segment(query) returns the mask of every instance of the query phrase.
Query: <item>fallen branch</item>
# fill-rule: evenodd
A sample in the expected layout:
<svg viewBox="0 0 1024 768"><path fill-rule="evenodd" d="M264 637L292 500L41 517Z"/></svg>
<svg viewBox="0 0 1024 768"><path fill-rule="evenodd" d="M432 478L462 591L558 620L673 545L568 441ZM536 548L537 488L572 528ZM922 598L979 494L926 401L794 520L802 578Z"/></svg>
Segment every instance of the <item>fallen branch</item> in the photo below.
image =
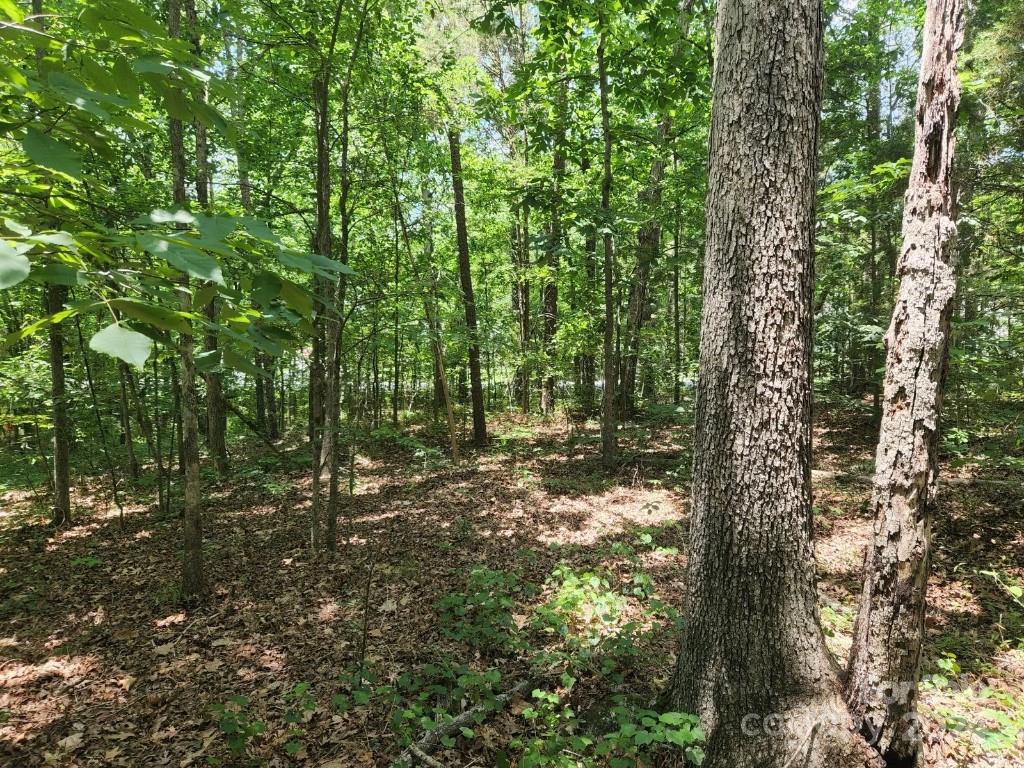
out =
<svg viewBox="0 0 1024 768"><path fill-rule="evenodd" d="M440 744L442 738L459 732L461 728L476 725L478 716L485 713L492 714L506 707L516 697L524 694L535 687L536 680L531 678L520 682L509 690L497 696L493 701L480 704L467 710L452 720L427 733L420 739L412 744L392 763L391 768L410 768L417 760L431 768L437 768L442 765L428 755Z"/></svg>

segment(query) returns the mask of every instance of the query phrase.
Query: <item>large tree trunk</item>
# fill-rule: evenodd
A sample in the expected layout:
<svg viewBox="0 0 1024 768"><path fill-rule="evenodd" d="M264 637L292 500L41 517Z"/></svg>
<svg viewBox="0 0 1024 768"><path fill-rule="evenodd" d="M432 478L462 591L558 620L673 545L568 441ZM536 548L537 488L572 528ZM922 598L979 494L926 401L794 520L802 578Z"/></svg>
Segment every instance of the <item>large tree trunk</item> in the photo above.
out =
<svg viewBox="0 0 1024 768"><path fill-rule="evenodd" d="M484 408L481 371L479 338L477 326L476 307L472 282L461 159L460 138L457 129L450 129L449 134L450 156L457 237L459 272L469 343L470 392L472 405L473 427L473 443L480 447L486 443L486 422Z"/></svg>
<svg viewBox="0 0 1024 768"><path fill-rule="evenodd" d="M937 446L951 314L955 295L954 204L950 183L954 146L954 126L959 99L955 57L963 35L963 0L927 0L924 31L924 47L918 93L915 151L904 211L903 247L899 262L900 286L886 339L887 353L882 417L874 480L875 527L865 560L865 583L850 656L847 695L857 724L891 766L911 766L918 762L921 736L916 720L916 691L923 637L931 518L937 483Z"/></svg>
<svg viewBox="0 0 1024 768"><path fill-rule="evenodd" d="M64 355L64 337L62 324L54 323L49 326L49 358L51 370L51 390L53 425L53 464L52 468L53 502L51 517L53 524L59 526L69 524L71 520L70 487L70 424L65 382ZM51 284L46 287L46 309L49 314L63 311L67 296L67 287Z"/></svg>
<svg viewBox="0 0 1024 768"><path fill-rule="evenodd" d="M178 347L181 370L178 380L181 423L181 462L184 478L183 544L182 599L189 601L201 598L207 592L203 568L201 493L195 363L193 357L193 335L189 332L179 334ZM185 161L182 122L170 117L169 125L174 204L187 208L187 198L185 188ZM168 29L172 37L178 37L180 22L180 0L170 0L168 4ZM182 313L191 313L192 305L188 276L181 280L180 300Z"/></svg>
<svg viewBox="0 0 1024 768"><path fill-rule="evenodd" d="M597 51L600 106L603 146L601 200L601 226L603 230L603 287L604 309L603 350L603 389L601 427L602 447L602 460L605 467L609 469L616 463L617 444L617 427L615 409L616 359L613 351L614 339L614 256L612 235L611 207L612 169L611 164L612 142L608 96L609 88L605 53L607 30L603 11L599 17L599 43Z"/></svg>
<svg viewBox="0 0 1024 768"><path fill-rule="evenodd" d="M822 75L822 12L820 0L722 0L718 7L707 216L707 235L686 617L670 699L673 709L697 713L707 735L708 768L842 767L865 765L872 753L854 732L842 696L836 666L826 648L818 617L812 536L810 470L813 253L817 137Z"/></svg>

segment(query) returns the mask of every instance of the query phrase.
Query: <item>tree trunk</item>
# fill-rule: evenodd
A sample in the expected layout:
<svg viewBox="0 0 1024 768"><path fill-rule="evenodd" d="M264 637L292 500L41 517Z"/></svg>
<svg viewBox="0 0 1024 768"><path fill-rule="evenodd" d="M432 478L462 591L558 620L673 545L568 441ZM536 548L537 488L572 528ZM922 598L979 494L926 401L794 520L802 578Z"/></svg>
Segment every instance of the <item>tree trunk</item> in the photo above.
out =
<svg viewBox="0 0 1024 768"><path fill-rule="evenodd" d="M473 289L468 239L461 159L460 137L457 129L449 129L449 138L450 156L457 237L459 272L469 343L469 355L470 389L473 420L473 441L475 446L483 446L487 441L481 370L479 336L477 327L476 306Z"/></svg>
<svg viewBox="0 0 1024 768"><path fill-rule="evenodd" d="M595 348L589 341L579 355L577 360L578 374L578 396L580 408L584 414L589 416L595 413L596 376L595 357ZM583 306L592 307L595 300L595 290L597 279L597 226L589 225L585 230L582 271L584 276L585 287L580 301ZM580 161L580 170L585 178L590 168L590 160L585 155Z"/></svg>
<svg viewBox="0 0 1024 768"><path fill-rule="evenodd" d="M658 156L652 163L646 188L641 196L642 205L651 211L651 218L640 228L637 238L637 263L631 283L626 319L625 346L620 375L620 414L623 419L631 417L635 411L636 384L641 332L650 314L649 299L651 272L661 247L661 224L658 216L662 198L662 184L666 163L665 157ZM671 119L666 116L661 121L658 131L658 146L663 148L671 129Z"/></svg>
<svg viewBox="0 0 1024 768"><path fill-rule="evenodd" d="M613 468L616 462L617 444L617 428L615 408L616 361L614 351L614 256L612 234L611 208L612 170L611 164L612 142L608 96L608 78L605 54L606 44L606 20L602 11L599 16L599 43L597 51L601 123L603 142L603 154L600 221L603 232L603 285L604 307L603 352L603 389L601 426L602 448L602 462L607 469Z"/></svg>
<svg viewBox="0 0 1024 768"><path fill-rule="evenodd" d="M813 253L817 139L822 75L822 12L820 0L722 0L718 6L707 218L707 237L686 616L670 701L673 709L697 713L706 732L707 768L840 767L867 765L872 753L851 730L838 679L819 624L812 539L810 470Z"/></svg>
<svg viewBox="0 0 1024 768"><path fill-rule="evenodd" d="M847 697L857 725L892 767L918 764L921 742L916 713L917 686L923 637L931 518L937 487L937 447L951 316L955 294L954 202L950 184L954 147L954 126L960 96L955 57L963 36L963 0L927 0L916 117L915 149L903 219L903 246L898 267L900 285L886 340L887 353L881 426L874 479L875 527L865 560L865 581L849 663Z"/></svg>
<svg viewBox="0 0 1024 768"><path fill-rule="evenodd" d="M541 410L546 417L552 415L555 405L555 361L556 357L555 338L558 310L558 287L557 282L563 238L562 211L562 185L566 169L566 159L564 147L566 135L567 103L567 86L563 80L557 97L558 129L553 152L552 171L552 197L546 251L547 267L548 271L542 291L542 327L544 354L544 374L541 392Z"/></svg>
<svg viewBox="0 0 1024 768"><path fill-rule="evenodd" d="M128 400L125 371L127 364L122 361L118 361L119 413L124 444L128 455L128 470L129 476L133 481L139 479L139 466L134 444Z"/></svg>
<svg viewBox="0 0 1024 768"><path fill-rule="evenodd" d="M196 376L193 354L193 335L189 332L179 334L178 353L181 364L179 387L181 426L181 461L184 477L184 502L183 521L184 545L181 595L185 601L200 599L207 591L203 569L201 496L199 453L199 434L195 380ZM170 117L169 125L174 204L187 208L187 198L185 188L185 161L182 122ZM168 0L168 29L171 37L178 37L180 21L180 0ZM192 305L188 276L181 279L180 301L182 313L191 313Z"/></svg>
<svg viewBox="0 0 1024 768"><path fill-rule="evenodd" d="M310 542L313 553L321 551L323 537L322 480L324 465L323 451L325 438L324 428L325 385L324 318L326 311L325 294L327 287L323 278L313 275L313 292L318 301L314 321L314 335L309 372L309 410L312 465ZM331 188L330 165L330 129L329 96L326 71L320 71L315 78L312 86L316 129L316 159L315 176L316 198L316 222L313 246L314 252L323 256L331 256L331 228L330 205Z"/></svg>
<svg viewBox="0 0 1024 768"><path fill-rule="evenodd" d="M64 361L64 336L62 324L54 323L49 326L49 358L51 370L51 390L53 425L53 464L52 468L53 504L51 518L52 523L57 526L71 524L70 483L70 424L66 391ZM46 286L46 309L49 314L63 311L67 296L67 287L51 284Z"/></svg>

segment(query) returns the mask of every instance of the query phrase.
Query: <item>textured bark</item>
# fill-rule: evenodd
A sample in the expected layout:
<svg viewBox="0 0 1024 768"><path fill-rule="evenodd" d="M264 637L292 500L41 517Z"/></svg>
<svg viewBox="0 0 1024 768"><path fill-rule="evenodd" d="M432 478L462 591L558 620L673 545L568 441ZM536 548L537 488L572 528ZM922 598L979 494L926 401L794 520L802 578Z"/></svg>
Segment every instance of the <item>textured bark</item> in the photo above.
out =
<svg viewBox="0 0 1024 768"><path fill-rule="evenodd" d="M49 326L49 359L51 370L51 389L53 428L53 454L52 475L53 501L51 520L54 525L60 526L71 523L70 482L70 424L67 405L64 362L64 331L61 324L55 323ZM63 311L67 296L67 287L51 284L46 287L46 309L49 314Z"/></svg>
<svg viewBox="0 0 1024 768"><path fill-rule="evenodd" d="M937 489L937 447L951 315L956 294L954 201L950 186L954 146L954 126L959 99L955 57L963 36L962 0L927 0L917 106L915 149L903 219L903 246L898 265L900 284L886 340L887 353L881 424L874 479L875 534L866 554L864 587L849 664L847 697L857 724L891 766L914 765L919 759L921 736L916 719L917 686L923 637L932 509Z"/></svg>
<svg viewBox="0 0 1024 768"><path fill-rule="evenodd" d="M718 7L707 216L707 235L686 617L670 699L673 709L697 713L707 734L705 767L714 768L850 767L869 763L871 752L854 731L843 701L836 666L827 651L818 618L812 535L810 472L813 249L817 142L822 72L822 12L820 0L723 0Z"/></svg>
<svg viewBox="0 0 1024 768"><path fill-rule="evenodd" d="M600 106L603 144L601 202L601 223L604 230L603 239L603 287L604 309L603 350L603 389L601 426L602 448L602 462L606 468L612 468L616 462L617 444L617 428L615 408L616 359L613 351L614 337L614 255L611 228L611 206L612 172L611 163L612 141L608 97L608 79L605 53L606 41L606 20L602 12L599 16L599 43L597 51Z"/></svg>
<svg viewBox="0 0 1024 768"><path fill-rule="evenodd" d="M193 355L193 335L189 332L178 335L178 354L181 364L181 372L178 378L181 425L181 462L184 479L182 598L189 601L199 599L206 593L202 546L202 521L198 426L195 365ZM185 184L185 160L182 125L180 120L170 118L169 125L174 204L181 207L187 207ZM172 37L178 37L181 7L178 0L168 2L168 30ZM189 313L193 309L188 277L181 280L180 301L182 312Z"/></svg>
<svg viewBox="0 0 1024 768"><path fill-rule="evenodd" d="M478 446L484 445L487 439L482 384L479 339L477 325L476 306L472 282L461 159L460 138L457 130L453 129L449 131L449 144L457 238L459 273L467 330L469 338L469 366L473 424L473 443Z"/></svg>

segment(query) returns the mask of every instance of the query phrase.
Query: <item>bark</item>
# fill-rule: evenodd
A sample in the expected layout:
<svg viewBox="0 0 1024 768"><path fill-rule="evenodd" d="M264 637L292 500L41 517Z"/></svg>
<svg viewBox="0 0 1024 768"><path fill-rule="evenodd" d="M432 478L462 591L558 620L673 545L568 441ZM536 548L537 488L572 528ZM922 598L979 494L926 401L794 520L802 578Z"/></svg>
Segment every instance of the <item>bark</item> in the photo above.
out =
<svg viewBox="0 0 1024 768"><path fill-rule="evenodd" d="M457 129L450 129L449 134L449 144L457 238L459 273L467 330L469 338L469 355L470 391L472 406L474 445L483 446L487 441L481 371L479 337L470 261L461 158L460 137Z"/></svg>
<svg viewBox="0 0 1024 768"><path fill-rule="evenodd" d="M324 359L324 294L327 289L323 278L313 275L313 293L317 300L309 373L309 407L312 473L310 536L311 549L317 553L322 548L323 528L322 474L323 470L325 380ZM320 71L314 79L313 87L316 133L316 164L315 177L316 199L316 221L313 246L315 253L329 257L331 250L331 228L330 205L331 188L330 165L330 134L329 95L325 71Z"/></svg>
<svg viewBox="0 0 1024 768"><path fill-rule="evenodd" d="M606 20L602 12L599 16L599 43L597 51L600 106L603 146L601 200L601 223L603 230L603 285L604 307L603 352L603 390L601 427L602 449L602 461L606 468L612 468L616 462L617 442L617 429L615 408L616 361L613 349L614 343L614 255L611 228L611 207L612 172L611 163L612 142L608 96L608 79L605 53L606 47Z"/></svg>
<svg viewBox="0 0 1024 768"><path fill-rule="evenodd" d="M637 238L637 262L632 278L626 318L625 341L620 374L620 415L624 420L634 415L641 331L650 317L650 287L651 273L661 248L661 224L657 214L662 198L662 185L666 163L665 157L659 156L654 159L648 178L647 186L641 196L642 206L652 211L652 217L641 226ZM660 123L658 131L658 145L663 148L671 129L671 119L666 116Z"/></svg>
<svg viewBox="0 0 1024 768"><path fill-rule="evenodd" d="M813 253L816 155L822 72L822 12L820 0L723 0L718 7L707 216L707 235L686 617L670 699L673 709L697 713L707 736L705 766L716 768L848 767L870 764L871 751L854 732L843 700L836 667L826 648L818 618L812 535L810 470Z"/></svg>
<svg viewBox="0 0 1024 768"><path fill-rule="evenodd" d="M67 403L64 362L64 331L60 322L49 325L49 359L51 370L51 390L53 429L52 445L53 459L50 483L53 494L53 502L50 521L56 526L71 524L70 481L70 425ZM67 297L67 287L50 284L45 289L44 308L49 315L63 310ZM42 0L32 0L32 11L34 24L41 32L45 30L45 18ZM35 61L41 77L44 52L42 47L35 47Z"/></svg>
<svg viewBox="0 0 1024 768"><path fill-rule="evenodd" d="M210 370L204 374L207 406L206 435L209 452L219 476L225 477L229 469L226 442L226 413L223 389L223 379L220 371ZM193 125L195 137L196 167L196 195L199 206L205 211L211 207L212 181L209 166L209 146L206 127L200 120L194 120ZM202 56L195 0L185 0L185 8L189 38L196 56ZM205 352L216 352L218 348L218 337L215 330L209 330L204 334L203 347ZM214 324L217 320L217 300L215 295L205 307L206 318ZM206 101L205 88L201 98Z"/></svg>
<svg viewBox="0 0 1024 768"><path fill-rule="evenodd" d="M563 145L566 132L566 87L563 81L558 98L559 135L556 139L552 164L552 195L546 252L547 267L548 271L542 291L542 329L545 363L545 370L541 392L541 410L546 417L553 413L555 404L555 377L554 362L556 357L555 338L558 310L558 291L557 280L562 246L563 230L561 217L562 185L566 169L566 159Z"/></svg>
<svg viewBox="0 0 1024 768"><path fill-rule="evenodd" d="M261 367L267 373L257 381L257 386L262 386L264 394L265 424L266 435L271 441L279 439L279 415L277 393L275 388L277 363L273 355L265 354L261 356Z"/></svg>
<svg viewBox="0 0 1024 768"><path fill-rule="evenodd" d="M61 324L55 323L49 326L49 359L51 370L51 391L53 426L53 457L52 472L53 504L51 516L52 523L57 526L71 524L70 483L70 424L66 391L64 361L64 330ZM46 286L46 310L50 314L62 311L67 298L67 287L51 284Z"/></svg>
<svg viewBox="0 0 1024 768"><path fill-rule="evenodd" d="M328 468L328 499L326 513L326 549L333 553L337 546L337 523L339 502L340 462L338 439L340 433L342 336L344 331L344 307L346 298L347 276L341 272L336 286L325 286L325 294L332 299L326 330L324 410L324 422L320 463L320 472ZM364 37L367 7L365 1L361 8L359 25L341 87L341 129L340 141L341 153L339 169L340 187L338 206L340 219L339 260L344 266L348 264L352 208L349 201L352 180L349 160L350 144L350 89L354 64L359 55ZM339 0L336 10L334 31L327 59L328 72L335 45L343 2Z"/></svg>
<svg viewBox="0 0 1024 768"><path fill-rule="evenodd" d="M517 316L521 358L517 381L519 404L524 415L530 411L531 399L529 354L530 328L530 286L526 276L530 265L529 242L529 206L524 202L520 208L522 222L521 227L518 220L513 224L513 256L516 278L513 295L513 303Z"/></svg>
<svg viewBox="0 0 1024 768"><path fill-rule="evenodd" d="M920 759L921 737L916 714L917 685L923 637L932 512L937 490L937 448L952 310L956 293L955 208L951 187L955 120L960 96L955 57L963 36L963 0L927 0L916 117L915 150L903 217L903 246L898 265L900 284L886 339L887 355L882 404L882 416L874 479L875 534L865 556L865 581L848 670L847 697L857 725L891 766L913 766Z"/></svg>
<svg viewBox="0 0 1024 768"><path fill-rule="evenodd" d="M193 357L193 335L189 332L178 335L178 354L181 364L179 388L181 426L181 461L184 477L184 485L182 598L189 601L199 599L206 593L202 546L202 522L198 427L195 365ZM187 198L185 188L185 161L182 122L170 117L169 124L174 203L187 208ZM172 37L178 37L181 11L179 0L168 0L168 31ZM189 313L193 309L188 277L181 280L180 302L182 312Z"/></svg>
<svg viewBox="0 0 1024 768"><path fill-rule="evenodd" d="M127 450L129 464L128 469L129 477L133 480L139 480L139 465L135 449L131 423L130 411L128 401L125 371L127 364L119 360L118 370L119 388L119 413L123 438Z"/></svg>

